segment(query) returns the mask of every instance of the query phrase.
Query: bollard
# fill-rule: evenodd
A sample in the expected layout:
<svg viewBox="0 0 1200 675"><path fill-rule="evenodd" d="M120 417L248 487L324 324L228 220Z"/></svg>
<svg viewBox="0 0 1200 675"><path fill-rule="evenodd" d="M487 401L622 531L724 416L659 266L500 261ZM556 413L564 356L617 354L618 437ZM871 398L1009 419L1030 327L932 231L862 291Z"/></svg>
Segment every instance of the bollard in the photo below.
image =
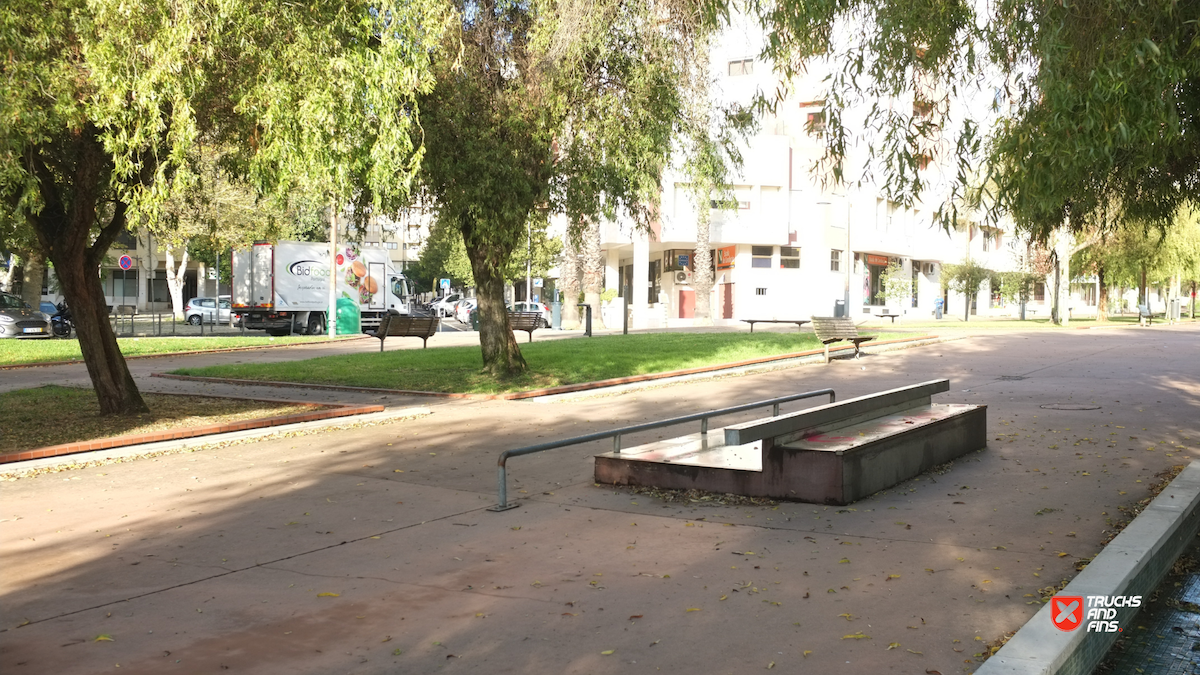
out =
<svg viewBox="0 0 1200 675"><path fill-rule="evenodd" d="M592 309L591 305L585 304L581 304L577 306L584 309L585 317L585 336L590 337L592 336Z"/></svg>

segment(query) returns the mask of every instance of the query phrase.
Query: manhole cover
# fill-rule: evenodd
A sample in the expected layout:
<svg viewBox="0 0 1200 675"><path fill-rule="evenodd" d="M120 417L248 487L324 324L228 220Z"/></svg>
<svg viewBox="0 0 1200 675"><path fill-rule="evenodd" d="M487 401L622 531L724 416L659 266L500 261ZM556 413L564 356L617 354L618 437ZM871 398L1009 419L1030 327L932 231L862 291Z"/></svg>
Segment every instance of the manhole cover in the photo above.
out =
<svg viewBox="0 0 1200 675"><path fill-rule="evenodd" d="M1002 375L999 379L1005 381L1019 381L1027 378L1023 376Z"/></svg>
<svg viewBox="0 0 1200 675"><path fill-rule="evenodd" d="M1080 404L1058 403L1049 404L1042 405L1039 407L1043 409L1060 410L1096 410L1101 408L1101 406L1092 404Z"/></svg>

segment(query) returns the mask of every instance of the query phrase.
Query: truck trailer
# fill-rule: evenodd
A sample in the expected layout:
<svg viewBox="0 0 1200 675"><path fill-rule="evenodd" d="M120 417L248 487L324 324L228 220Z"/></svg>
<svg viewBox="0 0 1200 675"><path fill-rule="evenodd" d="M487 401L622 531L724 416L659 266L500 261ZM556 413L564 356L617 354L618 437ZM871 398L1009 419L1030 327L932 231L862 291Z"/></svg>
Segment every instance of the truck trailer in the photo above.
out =
<svg viewBox="0 0 1200 675"><path fill-rule="evenodd" d="M232 260L233 279L232 310L241 315L246 329L263 330L272 335L301 334L322 335L328 326L330 257L330 243L285 241L269 242L254 243L248 250L234 250ZM410 289L406 277L394 269L385 249L364 248L352 243L338 247L335 257L336 292L339 322L344 312L357 308L360 326L364 331L378 327L383 316L391 309L405 316L410 313Z"/></svg>

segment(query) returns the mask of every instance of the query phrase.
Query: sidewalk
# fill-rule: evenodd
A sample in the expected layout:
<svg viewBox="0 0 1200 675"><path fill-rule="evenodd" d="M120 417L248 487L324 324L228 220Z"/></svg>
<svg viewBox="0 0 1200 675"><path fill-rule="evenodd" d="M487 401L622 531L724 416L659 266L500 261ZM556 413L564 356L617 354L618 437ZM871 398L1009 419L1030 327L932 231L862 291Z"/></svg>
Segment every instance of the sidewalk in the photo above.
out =
<svg viewBox="0 0 1200 675"><path fill-rule="evenodd" d="M1136 500L1161 469L1200 457L1200 328L1189 325L1152 330L1007 333L851 360L583 399L548 402L422 400L432 415L386 425L236 445L3 483L0 669L22 673L175 672L329 673L472 672L528 673L739 672L773 667L783 672L971 672L985 643L1019 627L1037 608L1038 590L1074 576L1073 563L1097 552L1118 506ZM502 449L830 386L843 398L937 377L950 377L953 389L938 401L988 404L990 447L947 468L844 508L786 502L767 507L672 503L592 484L590 456L608 448L587 445L510 461L509 496L524 500L522 508L498 514L484 510L495 501L495 460ZM183 366L184 357L130 362L137 375ZM1046 410L1052 404L1095 404L1095 410ZM625 439L626 446L658 438L665 430Z"/></svg>

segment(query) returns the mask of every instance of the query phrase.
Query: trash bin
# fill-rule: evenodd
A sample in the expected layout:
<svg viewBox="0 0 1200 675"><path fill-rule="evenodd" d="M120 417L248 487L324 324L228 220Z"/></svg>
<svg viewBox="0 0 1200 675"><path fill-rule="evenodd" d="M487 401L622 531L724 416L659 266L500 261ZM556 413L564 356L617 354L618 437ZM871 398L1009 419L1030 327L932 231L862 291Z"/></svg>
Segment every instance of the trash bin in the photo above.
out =
<svg viewBox="0 0 1200 675"><path fill-rule="evenodd" d="M943 306L944 302L942 298L938 298L935 302L935 319L939 319L939 320L943 318Z"/></svg>
<svg viewBox="0 0 1200 675"><path fill-rule="evenodd" d="M469 312L469 320L471 327L473 331L479 331L479 324L478 307L472 308Z"/></svg>
<svg viewBox="0 0 1200 675"><path fill-rule="evenodd" d="M847 316L845 302L844 298L835 300L834 313L834 317L843 317Z"/></svg>
<svg viewBox="0 0 1200 675"><path fill-rule="evenodd" d="M342 297L336 299L336 335L353 335L361 332L361 317L360 308L358 302L353 299L346 297Z"/></svg>
<svg viewBox="0 0 1200 675"><path fill-rule="evenodd" d="M550 303L552 317L551 318L551 328L555 330L561 330L561 319L562 303L557 301L554 302Z"/></svg>

